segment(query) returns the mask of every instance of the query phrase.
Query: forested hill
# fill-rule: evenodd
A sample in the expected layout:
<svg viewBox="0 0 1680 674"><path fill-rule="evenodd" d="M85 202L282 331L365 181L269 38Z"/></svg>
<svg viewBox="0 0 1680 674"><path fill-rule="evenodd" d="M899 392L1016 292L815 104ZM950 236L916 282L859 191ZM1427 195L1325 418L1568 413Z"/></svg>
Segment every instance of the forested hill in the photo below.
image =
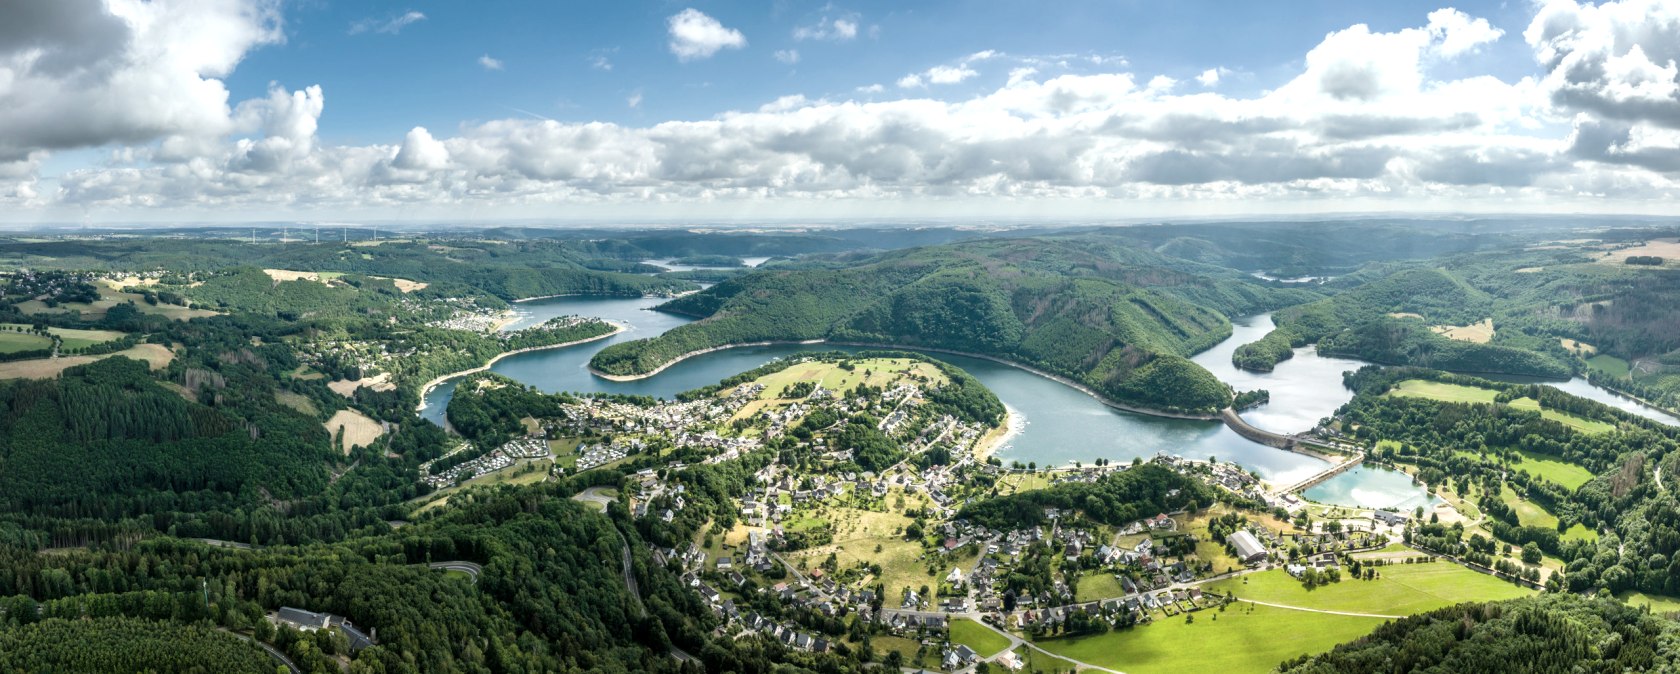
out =
<svg viewBox="0 0 1680 674"><path fill-rule="evenodd" d="M971 242L902 251L862 260L748 274L663 305L664 310L703 318L654 338L615 345L597 354L591 366L612 375L646 373L689 352L718 346L762 341L833 340L957 350L1005 358L1078 380L1117 401L1142 407L1189 412L1211 412L1230 403L1229 388L1186 358L1230 335L1226 314L1250 313L1318 298L1316 294L1246 282L1229 269L1209 276L1185 270L1201 265L1172 261L1146 249L1126 249L1105 238L1080 236Z"/></svg>
<svg viewBox="0 0 1680 674"><path fill-rule="evenodd" d="M1385 674L1393 672L1433 672L1463 674L1595 673L1676 671L1675 645L1680 636L1680 624L1610 599L1586 599L1568 594L1549 595L1492 603L1467 603L1405 618L1379 627L1372 634L1319 655L1304 657L1279 668L1285 674Z"/></svg>
<svg viewBox="0 0 1680 674"><path fill-rule="evenodd" d="M1454 339L1438 333L1436 326L1473 326L1492 317L1497 300L1446 271L1437 269L1407 269L1387 275L1326 299L1277 311L1273 318L1279 328L1263 340L1240 348L1233 358L1238 366L1264 371L1291 353L1288 347L1317 342L1319 353L1352 357L1385 364L1415 365L1457 371L1556 377L1568 377L1571 368L1556 357L1505 342L1507 336L1497 336L1492 340Z"/></svg>

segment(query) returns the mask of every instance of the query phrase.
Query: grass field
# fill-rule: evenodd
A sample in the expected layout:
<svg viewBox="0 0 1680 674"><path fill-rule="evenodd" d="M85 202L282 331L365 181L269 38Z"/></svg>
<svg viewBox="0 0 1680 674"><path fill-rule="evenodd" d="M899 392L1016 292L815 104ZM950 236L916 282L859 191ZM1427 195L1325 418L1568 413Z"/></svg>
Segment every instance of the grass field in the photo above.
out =
<svg viewBox="0 0 1680 674"><path fill-rule="evenodd" d="M986 626L969 619L960 618L951 621L949 627L950 640L954 643L967 645L982 657L990 657L1006 649L1011 643L1009 639Z"/></svg>
<svg viewBox="0 0 1680 674"><path fill-rule="evenodd" d="M1423 397L1447 402L1464 403L1493 403L1498 392L1491 389L1415 379L1401 382L1387 394Z"/></svg>
<svg viewBox="0 0 1680 674"><path fill-rule="evenodd" d="M132 302L140 313L154 314L177 320L186 320L192 318L219 315L219 312L200 309L194 309L161 303L155 305L147 304L140 295L121 292L104 285L100 285L96 287L101 298L93 303L65 303L55 307L47 307L44 302L37 300L30 300L16 305L20 312L27 314L48 314L67 313L73 310L78 311L84 319L95 320L102 318L110 308L121 303Z"/></svg>
<svg viewBox="0 0 1680 674"><path fill-rule="evenodd" d="M1526 471L1531 475L1553 482L1574 491L1594 477L1590 471L1580 466L1562 461L1555 457L1519 450L1523 460L1516 464L1515 468Z"/></svg>
<svg viewBox="0 0 1680 674"><path fill-rule="evenodd" d="M836 391L849 391L864 383L874 387L886 387L907 377L920 377L936 384L944 383L948 378L936 367L926 362L900 358L875 358L851 361L855 366L850 371L840 368L836 362L811 362L796 364L780 371L763 376L754 381L765 387L757 400L741 408L733 418L747 418L766 408L780 407L793 401L779 397L787 386L801 382L816 382L821 388Z"/></svg>
<svg viewBox="0 0 1680 674"><path fill-rule="evenodd" d="M1587 419L1570 414L1550 409L1542 409L1536 401L1525 397L1511 401L1510 406L1514 408L1540 411L1543 418L1554 420L1582 433L1595 434L1614 430L1614 426L1604 422Z"/></svg>
<svg viewBox="0 0 1680 674"><path fill-rule="evenodd" d="M1023 674L1062 674L1078 669L1072 662L1051 656L1024 646L1014 651L1015 656L1022 664L1022 668L1018 671ZM993 670L997 671L995 665Z"/></svg>
<svg viewBox="0 0 1680 674"><path fill-rule="evenodd" d="M293 392L277 390L274 395L279 403L312 417L318 417L319 412L313 402L307 397Z"/></svg>
<svg viewBox="0 0 1680 674"><path fill-rule="evenodd" d="M143 343L116 353L93 356L83 355L23 360L0 363L0 379L26 378L41 379L57 377L63 370L109 357L119 355L147 362L151 370L157 370L167 365L176 354L160 344Z"/></svg>
<svg viewBox="0 0 1680 674"><path fill-rule="evenodd" d="M1575 355L1585 358L1589 358L1597 354L1597 349L1594 345L1567 338L1560 338L1560 345L1565 349Z"/></svg>
<svg viewBox="0 0 1680 674"><path fill-rule="evenodd" d="M852 360L854 367L849 371L840 368L838 363L822 362L801 363L760 378L756 382L764 385L765 389L760 395L760 399L776 399L787 385L802 382L817 382L822 388L837 391L850 391L863 382L873 387L887 386L903 378L907 369L909 374L923 377L936 384L945 383L946 377L934 365L921 361L901 358Z"/></svg>
<svg viewBox="0 0 1680 674"><path fill-rule="evenodd" d="M1520 525L1555 529L1558 523L1558 518L1538 504L1519 499L1511 488L1506 487L1501 494L1501 499L1515 511ZM1560 536L1565 540L1597 540L1597 532L1577 522Z"/></svg>
<svg viewBox="0 0 1680 674"><path fill-rule="evenodd" d="M38 334L3 331L0 335L0 353L8 354L21 352L46 350L52 347L52 339Z"/></svg>
<svg viewBox="0 0 1680 674"><path fill-rule="evenodd" d="M1658 595L1648 595L1637 592L1625 592L1617 596L1627 604L1635 606L1649 606L1653 613L1673 613L1680 612L1680 599Z"/></svg>
<svg viewBox="0 0 1680 674"><path fill-rule="evenodd" d="M1151 624L1101 635L1040 641L1038 645L1046 650L1071 659L1132 674L1199 674L1209 672L1224 674L1262 674L1272 671L1281 661L1301 655L1326 651L1335 645L1364 635L1386 621L1379 619L1300 611L1237 603L1226 611L1208 610L1196 612L1192 624L1178 617L1159 620Z"/></svg>
<svg viewBox="0 0 1680 674"><path fill-rule="evenodd" d="M126 333L120 331L106 330L89 330L52 327L49 332L59 337L62 349L78 349L122 338Z"/></svg>
<svg viewBox="0 0 1680 674"><path fill-rule="evenodd" d="M337 412L323 425L330 434L336 437L342 427L343 433L341 447L345 454L349 454L353 446L367 446L383 434L383 427L376 421L357 411L345 409Z"/></svg>
<svg viewBox="0 0 1680 674"><path fill-rule="evenodd" d="M886 653L896 651L902 655L904 663L908 666L914 664L916 653L921 648L918 642L907 638L887 635L871 637L870 642L879 658L884 658ZM937 656L931 655L926 659L931 660L936 659Z"/></svg>
<svg viewBox="0 0 1680 674"><path fill-rule="evenodd" d="M1075 594L1077 602L1083 602L1123 596L1125 594L1119 582L1113 574L1099 570L1087 573L1079 578Z"/></svg>
<svg viewBox="0 0 1680 674"><path fill-rule="evenodd" d="M122 338L126 333L110 330L91 330L49 327L48 332L60 340L64 350L78 349ZM19 351L51 348L51 341L50 337L14 331L19 327L28 328L19 324L6 323L0 325L0 353L13 353Z"/></svg>
<svg viewBox="0 0 1680 674"><path fill-rule="evenodd" d="M1450 339L1482 344L1489 343L1496 332L1491 318L1465 326L1459 326L1441 325L1431 326L1431 330Z"/></svg>
<svg viewBox="0 0 1680 674"><path fill-rule="evenodd" d="M1624 359L1605 354L1599 354L1586 359L1588 367L1603 374L1618 378L1627 378L1631 373L1630 364Z"/></svg>
<svg viewBox="0 0 1680 674"><path fill-rule="evenodd" d="M886 597L899 598L902 588L916 589L923 585L935 586L937 579L926 574L926 564L920 560L922 549L919 543L903 540L902 531L913 521L899 512L879 512L843 507L825 507L820 518L833 524L834 538L832 543L803 550L789 556L790 561L797 557L807 558L813 564L822 561L832 552L841 568L863 562L879 564L883 572L877 582L884 584ZM815 521L817 517L807 513L793 519Z"/></svg>
<svg viewBox="0 0 1680 674"><path fill-rule="evenodd" d="M1491 389L1423 380L1406 380L1399 384L1386 395L1414 396L1455 403L1493 403L1498 393ZM1541 409L1537 402L1528 398L1519 398L1509 403L1512 408L1538 410L1544 418L1555 420L1575 430L1585 433L1599 433L1613 430L1613 426L1603 422L1583 418L1550 409Z"/></svg>
<svg viewBox="0 0 1680 674"><path fill-rule="evenodd" d="M1309 590L1282 570L1272 570L1214 582L1203 587L1208 590L1234 594L1239 598L1304 608L1384 615L1409 615L1468 601L1496 600L1526 596L1533 592L1507 582L1446 562L1422 564L1400 564L1378 567L1379 578L1369 581L1345 579L1339 582Z"/></svg>

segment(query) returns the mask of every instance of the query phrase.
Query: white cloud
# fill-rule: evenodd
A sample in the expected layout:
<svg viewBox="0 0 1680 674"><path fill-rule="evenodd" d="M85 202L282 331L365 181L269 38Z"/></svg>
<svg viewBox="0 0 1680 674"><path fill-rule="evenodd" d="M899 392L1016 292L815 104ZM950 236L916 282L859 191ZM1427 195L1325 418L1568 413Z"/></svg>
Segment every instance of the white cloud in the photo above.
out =
<svg viewBox="0 0 1680 674"><path fill-rule="evenodd" d="M1432 11L1428 16L1428 24L1425 29L1438 43L1436 48L1442 56L1453 57L1478 50L1482 45L1494 42L1503 36L1504 31L1494 27L1484 18L1473 18L1458 10L1449 8Z"/></svg>
<svg viewBox="0 0 1680 674"><path fill-rule="evenodd" d="M386 34L398 34L406 27L412 24L427 19L426 15L418 11L410 10L394 16L365 18L352 23L349 29L349 34L354 35L370 32Z"/></svg>
<svg viewBox="0 0 1680 674"><path fill-rule="evenodd" d="M691 7L668 18L669 49L681 62L709 58L722 49L739 49L746 46L746 39L740 31L726 27L714 18Z"/></svg>
<svg viewBox="0 0 1680 674"><path fill-rule="evenodd" d="M613 70L613 63L604 55L593 55L588 60L591 68L603 71L609 71Z"/></svg>
<svg viewBox="0 0 1680 674"><path fill-rule="evenodd" d="M773 55L776 60L782 63L790 65L798 63L800 59L800 53L794 49L789 49L785 50L776 50Z"/></svg>
<svg viewBox="0 0 1680 674"><path fill-rule="evenodd" d="M855 16L832 19L825 16L815 24L795 27L791 36L796 40L811 40L841 42L850 41L857 37L859 30L859 22Z"/></svg>
<svg viewBox="0 0 1680 674"><path fill-rule="evenodd" d="M968 67L967 63L977 60L983 60L992 56L994 52L983 52L963 59L957 65L941 65L930 68L925 71L906 75L897 81L897 86L904 89L918 88L930 85L943 85L956 84L977 76L978 72Z"/></svg>
<svg viewBox="0 0 1680 674"><path fill-rule="evenodd" d="M76 147L111 145L110 160L43 181L36 175L55 135L8 123L25 103L83 114L49 88L30 89L41 101L25 101L0 81L0 218L51 207L88 213L210 208L219 213L381 213L412 203L436 213L551 213L560 205L569 213L803 213L888 208L894 213L952 214L968 203L979 216L1112 211L1243 212L1479 207L1483 210L1537 209L1561 203L1578 210L1620 205L1656 209L1680 199L1680 123L1674 115L1672 57L1680 42L1666 38L1664 13L1638 4L1544 7L1526 33L1545 75L1508 82L1489 76L1439 76L1445 58L1472 66L1478 46L1499 38L1470 17L1435 13L1425 25L1384 33L1357 26L1326 35L1291 81L1268 92L1227 96L1198 76L1198 87L1166 77L1124 72L1086 72L986 51L906 76L897 84L906 89L973 80L980 59L1014 65L1005 84L947 101L908 91L896 100L872 100L887 87L863 86L851 101L785 96L754 108L643 126L509 119L464 125L449 138L416 127L392 144L333 146L316 138L325 98L319 88L271 88L269 95L232 106L209 104L187 122L153 125L140 96L102 110L97 134L78 124ZM53 51L52 68L75 70L88 61L140 68L125 55L148 52L125 45L102 52L103 40L87 39ZM25 76L70 87L77 82L35 62ZM212 63L226 71L260 41L247 41ZM639 90L625 104L640 106ZM1084 55L1064 59L1083 67Z"/></svg>
<svg viewBox="0 0 1680 674"><path fill-rule="evenodd" d="M423 127L415 127L408 132L403 143L392 158L391 165L399 169L425 171L441 170L447 166L449 154L443 143L437 140Z"/></svg>
<svg viewBox="0 0 1680 674"><path fill-rule="evenodd" d="M1231 71L1223 67L1218 67L1205 70L1195 78L1202 87L1211 88L1217 85L1224 76L1229 74Z"/></svg>
<svg viewBox="0 0 1680 674"><path fill-rule="evenodd" d="M0 3L0 163L17 162L39 151L101 146L112 143L143 143L166 136L219 137L234 130L228 104L229 92L221 80L254 48L283 41L277 1L210 0L201 1L65 0L45 3Z"/></svg>
<svg viewBox="0 0 1680 674"><path fill-rule="evenodd" d="M499 71L504 69L504 65L502 61L486 54L481 56L477 59L477 63L486 70Z"/></svg>

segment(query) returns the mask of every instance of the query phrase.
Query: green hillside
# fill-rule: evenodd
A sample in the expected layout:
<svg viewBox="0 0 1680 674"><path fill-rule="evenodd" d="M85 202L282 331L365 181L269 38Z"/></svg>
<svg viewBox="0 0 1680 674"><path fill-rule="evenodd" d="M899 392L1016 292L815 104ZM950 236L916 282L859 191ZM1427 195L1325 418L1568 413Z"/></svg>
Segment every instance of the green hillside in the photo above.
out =
<svg viewBox="0 0 1680 674"><path fill-rule="evenodd" d="M1183 358L1228 337L1231 327L1224 313L1269 308L1317 296L1303 291L1270 289L1232 277L1204 276L1166 266L1168 260L1150 251L1132 251L1098 239L1076 237L974 242L891 253L840 270L819 267L748 274L666 304L661 309L704 319L650 339L618 344L599 352L590 365L613 376L645 373L695 350L761 341L835 340L954 350L1001 357L1076 379L1121 402L1166 410L1206 413L1230 404L1230 390L1207 371Z"/></svg>
<svg viewBox="0 0 1680 674"><path fill-rule="evenodd" d="M1240 347L1234 357L1235 364L1248 369L1267 370L1290 353L1283 345L1317 343L1320 353L1358 358L1384 364L1413 365L1449 370L1557 377L1568 377L1571 368L1551 355L1507 345L1454 339L1436 333L1430 326L1461 326L1475 324L1493 315L1496 300L1445 271L1433 269L1410 269L1384 276L1332 297L1276 312L1273 317L1283 335L1268 334L1261 341Z"/></svg>

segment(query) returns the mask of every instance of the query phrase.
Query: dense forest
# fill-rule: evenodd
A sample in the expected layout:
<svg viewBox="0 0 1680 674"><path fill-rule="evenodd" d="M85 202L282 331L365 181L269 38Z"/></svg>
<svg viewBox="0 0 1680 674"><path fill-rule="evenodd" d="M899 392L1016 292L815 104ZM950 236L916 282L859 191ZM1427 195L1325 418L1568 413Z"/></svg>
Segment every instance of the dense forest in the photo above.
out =
<svg viewBox="0 0 1680 674"><path fill-rule="evenodd" d="M1278 311L1273 316L1279 328L1255 344L1241 346L1233 360L1245 369L1267 369L1291 353L1282 346L1316 343L1321 354L1356 358L1384 364L1413 365L1456 371L1510 374L1567 378L1572 368L1552 355L1507 345L1452 339L1430 329L1429 325L1471 325L1490 316L1495 303L1489 295L1438 269L1412 269L1385 276L1323 300Z"/></svg>
<svg viewBox="0 0 1680 674"><path fill-rule="evenodd" d="M1386 674L1394 672L1431 672L1463 674L1555 674L1671 671L1677 666L1675 646L1680 638L1680 624L1610 599L1588 599L1567 595L1546 595L1502 602L1461 604L1383 624L1369 635L1320 655L1303 657L1279 667L1284 674Z"/></svg>
<svg viewBox="0 0 1680 674"><path fill-rule="evenodd" d="M1206 276L1179 269L1159 255L1116 248L1109 240L1072 238L977 242L891 253L840 267L818 266L747 274L666 304L661 309L704 319L649 339L617 344L598 353L590 365L603 372L621 375L647 372L690 352L725 345L769 341L827 340L945 349L1001 357L1075 379L1122 403L1173 411L1209 413L1231 403L1230 389L1186 358L1230 335L1226 315L1269 309L1318 297L1304 290L1267 288L1233 276Z"/></svg>
<svg viewBox="0 0 1680 674"><path fill-rule="evenodd" d="M671 300L663 309L703 319L663 336L606 349L594 365L607 372L641 372L691 350L746 341L812 339L946 349L995 356L1069 378L1121 403L1202 414L1232 402L1232 390L1186 358L1229 335L1229 317L1274 310L1279 329L1235 354L1238 366L1264 371L1308 342L1327 354L1461 371L1590 376L1665 404L1680 400L1680 276L1661 266L1610 264L1501 224L1481 233L1348 222L1315 226L1238 223L1094 229L1034 236L982 230L857 230L762 234L506 228L342 245L236 243L199 233L168 240L145 238L0 240L0 259L46 272L11 278L0 301L0 321L29 329L110 330L123 336L77 352L102 355L138 345L170 356L151 365L121 355L67 369L57 378L0 381L0 671L275 671L278 663L252 641L269 643L308 672L738 671L857 671L869 657L845 648L826 654L795 652L768 638L718 638L715 618L691 588L648 552L732 528L755 471L777 457L807 460L783 441L717 466L677 449L678 468L638 456L621 466L527 487L482 487L452 494L448 506L416 513L418 467L459 440L413 414L420 382L511 350L599 336L612 328L598 321L565 321L514 334L443 327L463 308L495 314L517 298L555 294L674 296L707 281L718 286ZM1412 467L1423 482L1469 494L1487 518L1485 530L1432 522L1412 528L1412 544L1490 565L1495 545L1533 546L1564 565L1546 585L1557 592L1680 594L1680 433L1543 385L1502 383L1426 368L1363 369L1346 380L1358 394L1341 412L1349 435L1379 444L1368 461ZM1669 623L1610 602L1561 596L1462 606L1399 621L1328 654L1285 664L1289 671L1646 671L1668 665L1677 647ZM961 518L1000 529L1043 523L1046 508L1073 510L1108 525L1215 502L1220 494L1163 466L1144 463L1099 479L960 504ZM455 396L447 414L461 434L490 446L523 431L519 421L555 399L521 386L475 388ZM569 498L587 486L624 488L626 475L646 467L685 489L688 506L672 518L630 518L621 504L596 513ZM378 644L352 655L342 637L276 628L263 616L284 605L334 613L378 630ZM953 383L925 392L935 412L995 425L1003 404L959 369L947 369ZM832 470L867 471L905 458L895 442L867 421L833 427L832 440L855 455ZM402 355L386 367L397 388L335 392L327 382L374 375L355 358L311 352L330 342ZM1421 378L1493 389L1494 403L1463 404L1384 394L1401 381ZM384 423L372 445L342 452L321 422L346 409ZM658 273L646 259L722 263L774 255L763 268ZM1534 460L1580 465L1594 477L1571 489L1531 470ZM1557 517L1557 526L1528 526L1498 495L1505 489ZM148 275L118 294L86 274L100 270ZM1473 326L1491 320L1486 343L1450 339L1431 328ZM477 580L426 568L427 563L458 560L483 565ZM1605 246L1633 245L1650 232L1602 231ZM321 280L278 281L263 269L326 273ZM1623 373L1586 364L1594 353L1628 361ZM1559 413L1608 428L1590 433L1556 420ZM220 315L171 316L186 303ZM787 365L775 363L723 383L738 383ZM834 635L845 627L804 616Z"/></svg>
<svg viewBox="0 0 1680 674"><path fill-rule="evenodd" d="M1103 524L1120 525L1158 514L1210 505L1216 500L1213 490L1200 481L1154 463L1145 463L1105 475L1094 482L1063 482L1044 489L988 499L966 505L957 516L997 530L1010 530L1035 526L1046 522L1045 507L1082 512L1086 517Z"/></svg>

